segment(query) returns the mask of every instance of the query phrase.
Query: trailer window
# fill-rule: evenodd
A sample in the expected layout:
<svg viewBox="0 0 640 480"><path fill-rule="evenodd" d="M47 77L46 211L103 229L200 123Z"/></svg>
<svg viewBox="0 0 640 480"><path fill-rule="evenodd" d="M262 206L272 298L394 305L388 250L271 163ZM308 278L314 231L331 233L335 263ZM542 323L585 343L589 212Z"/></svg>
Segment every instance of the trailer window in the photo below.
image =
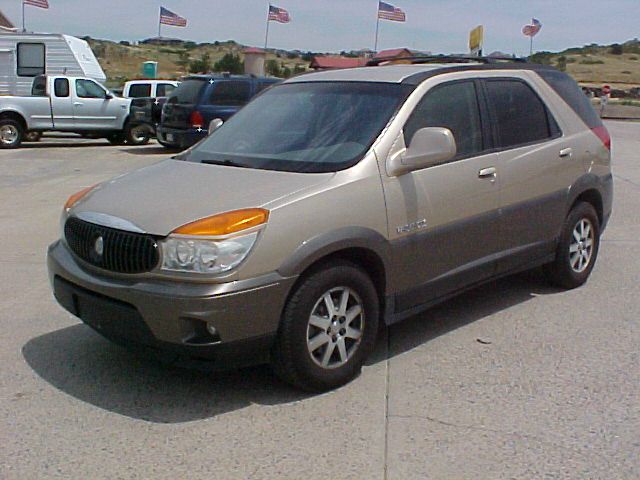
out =
<svg viewBox="0 0 640 480"><path fill-rule="evenodd" d="M42 43L17 43L17 75L19 76L34 77L45 73L45 45Z"/></svg>

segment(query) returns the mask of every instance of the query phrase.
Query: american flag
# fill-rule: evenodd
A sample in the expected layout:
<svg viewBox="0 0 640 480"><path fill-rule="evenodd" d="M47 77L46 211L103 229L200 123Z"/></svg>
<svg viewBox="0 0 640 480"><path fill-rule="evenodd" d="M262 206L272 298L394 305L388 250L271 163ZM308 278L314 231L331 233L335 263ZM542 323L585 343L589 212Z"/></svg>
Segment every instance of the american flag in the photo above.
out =
<svg viewBox="0 0 640 480"><path fill-rule="evenodd" d="M406 21L406 16L405 12L398 8L390 4L380 1L378 9L378 18L381 19L393 21L404 22Z"/></svg>
<svg viewBox="0 0 640 480"><path fill-rule="evenodd" d="M180 27L186 27L187 23L186 19L163 7L160 7L160 23L162 24Z"/></svg>
<svg viewBox="0 0 640 480"><path fill-rule="evenodd" d="M49 8L48 0L23 0L24 5L28 5L37 7L45 9Z"/></svg>
<svg viewBox="0 0 640 480"><path fill-rule="evenodd" d="M271 5L269 5L268 21L276 21L280 23L289 23L291 20L290 16L287 10Z"/></svg>
<svg viewBox="0 0 640 480"><path fill-rule="evenodd" d="M532 23L523 27L522 32L525 36L533 37L534 36L539 32L542 27L542 25L540 21L534 18L533 17L532 22Z"/></svg>

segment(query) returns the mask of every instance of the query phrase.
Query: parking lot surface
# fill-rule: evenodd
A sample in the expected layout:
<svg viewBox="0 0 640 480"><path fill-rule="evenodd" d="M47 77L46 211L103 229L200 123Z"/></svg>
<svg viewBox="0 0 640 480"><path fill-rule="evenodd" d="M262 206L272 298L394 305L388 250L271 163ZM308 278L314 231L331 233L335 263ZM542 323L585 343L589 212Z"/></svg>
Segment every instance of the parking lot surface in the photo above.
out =
<svg viewBox="0 0 640 480"><path fill-rule="evenodd" d="M59 236L59 213L66 198L78 189L168 157L156 143L143 147L112 146L100 140L48 139L15 151L0 151L0 479L72 478L77 479L261 479L266 478L317 479L482 479L513 478L640 479L640 123L608 122L612 134L615 181L614 214L602 242L599 260L586 286L569 292L548 288L537 271L490 283L389 329L360 377L344 388L322 395L301 394L278 381L265 366L223 373L183 369L132 354L102 339L55 303L46 279L45 247ZM158 208L171 197L158 199Z"/></svg>

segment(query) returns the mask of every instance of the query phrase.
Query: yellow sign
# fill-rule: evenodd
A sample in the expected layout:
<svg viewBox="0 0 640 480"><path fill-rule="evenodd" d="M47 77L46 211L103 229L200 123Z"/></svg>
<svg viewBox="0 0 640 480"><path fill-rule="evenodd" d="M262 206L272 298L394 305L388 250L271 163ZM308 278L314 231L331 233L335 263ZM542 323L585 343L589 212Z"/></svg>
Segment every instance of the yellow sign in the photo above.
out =
<svg viewBox="0 0 640 480"><path fill-rule="evenodd" d="M482 49L483 39L484 30L483 32L483 26L479 25L470 32L469 39L469 47L471 54L476 55L480 54Z"/></svg>

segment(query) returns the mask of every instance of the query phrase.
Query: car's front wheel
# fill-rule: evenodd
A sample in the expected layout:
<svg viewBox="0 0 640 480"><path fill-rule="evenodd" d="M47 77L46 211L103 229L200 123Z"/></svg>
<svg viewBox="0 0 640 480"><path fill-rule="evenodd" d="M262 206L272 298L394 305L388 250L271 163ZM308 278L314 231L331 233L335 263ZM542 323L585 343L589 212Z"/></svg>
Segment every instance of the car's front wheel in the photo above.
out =
<svg viewBox="0 0 640 480"><path fill-rule="evenodd" d="M545 266L544 270L551 283L560 287L570 289L578 287L586 282L595 264L599 248L600 238L600 229L598 216L593 206L586 202L580 202L573 207L566 219L561 234L557 249L555 261Z"/></svg>
<svg viewBox="0 0 640 480"><path fill-rule="evenodd" d="M129 124L125 130L126 142L131 145L145 145L149 143L151 135L151 130L149 126L142 124L133 125Z"/></svg>
<svg viewBox="0 0 640 480"><path fill-rule="evenodd" d="M348 262L338 261L313 272L301 281L286 304L274 348L272 362L274 369L279 376L292 385L308 391L324 391L343 385L358 375L364 362L374 346L378 328L379 314L379 302L376 290L370 278L363 270Z"/></svg>

